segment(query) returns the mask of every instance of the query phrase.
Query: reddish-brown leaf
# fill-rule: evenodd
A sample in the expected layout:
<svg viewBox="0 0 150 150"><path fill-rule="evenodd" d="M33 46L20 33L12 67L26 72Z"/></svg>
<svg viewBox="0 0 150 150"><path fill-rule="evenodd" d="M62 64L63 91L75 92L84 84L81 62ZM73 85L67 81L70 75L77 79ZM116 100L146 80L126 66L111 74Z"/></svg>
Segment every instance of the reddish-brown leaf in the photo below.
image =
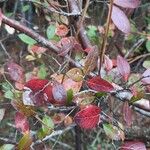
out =
<svg viewBox="0 0 150 150"><path fill-rule="evenodd" d="M24 77L24 73L23 68L19 65L15 63L12 61L11 61L7 63L6 66L7 69L11 79L14 81L21 82L22 81Z"/></svg>
<svg viewBox="0 0 150 150"><path fill-rule="evenodd" d="M59 104L64 105L66 101L67 95L66 91L63 85L56 81L54 81L53 84L52 89L52 93L56 103Z"/></svg>
<svg viewBox="0 0 150 150"><path fill-rule="evenodd" d="M118 71L122 76L125 82L126 81L127 81L129 77L130 73L130 66L127 60L121 56L119 54L117 57L117 67Z"/></svg>
<svg viewBox="0 0 150 150"><path fill-rule="evenodd" d="M101 109L98 107L94 105L90 105L88 106L77 113L74 117L75 122L82 128L87 129L91 129L95 127L96 127L96 126L100 121L100 115Z"/></svg>
<svg viewBox="0 0 150 150"><path fill-rule="evenodd" d="M26 116L25 116L21 113L20 112L16 112L15 119L15 125L17 129L21 129L21 132L24 133L24 134L29 132L29 123Z"/></svg>
<svg viewBox="0 0 150 150"><path fill-rule="evenodd" d="M103 92L110 92L114 90L114 88L110 83L103 79L98 76L97 76L95 77L94 77L88 80L87 83L88 87L96 91Z"/></svg>
<svg viewBox="0 0 150 150"><path fill-rule="evenodd" d="M122 145L120 150L146 150L145 144L143 142L135 141L127 141Z"/></svg>
<svg viewBox="0 0 150 150"><path fill-rule="evenodd" d="M113 67L113 63L111 59L106 55L104 57L104 64L106 71L110 71Z"/></svg>
<svg viewBox="0 0 150 150"><path fill-rule="evenodd" d="M23 94L23 101L25 105L33 105L37 106L44 105L48 103L54 103L54 100L52 92L52 88L51 84L48 80L36 79L31 79L33 80L29 80L25 85L24 90L25 90Z"/></svg>
<svg viewBox="0 0 150 150"><path fill-rule="evenodd" d="M130 33L131 30L130 23L127 17L123 11L119 8L115 6L113 6L112 13L112 14L111 18L116 27L121 31L127 34Z"/></svg>
<svg viewBox="0 0 150 150"><path fill-rule="evenodd" d="M145 77L142 79L142 83L143 82L147 84L150 84L150 68L146 70L142 75L142 77Z"/></svg>
<svg viewBox="0 0 150 150"><path fill-rule="evenodd" d="M132 110L129 105L127 101L125 103L124 101L123 108L123 118L126 123L128 127L130 127L132 123Z"/></svg>
<svg viewBox="0 0 150 150"><path fill-rule="evenodd" d="M98 57L98 51L97 47L93 47L92 50L90 50L86 58L85 63L83 70L84 74L86 75L90 73L90 72L94 70L97 65Z"/></svg>
<svg viewBox="0 0 150 150"><path fill-rule="evenodd" d="M119 6L126 8L137 8L139 5L141 1L142 0L114 0L114 3Z"/></svg>
<svg viewBox="0 0 150 150"><path fill-rule="evenodd" d="M62 25L58 25L56 29L56 35L63 37L67 35L69 31L67 27L65 25L61 24Z"/></svg>
<svg viewBox="0 0 150 150"><path fill-rule="evenodd" d="M42 47L35 45L33 45L29 47L29 51L32 51L33 53L40 54L44 53L47 49L47 48Z"/></svg>

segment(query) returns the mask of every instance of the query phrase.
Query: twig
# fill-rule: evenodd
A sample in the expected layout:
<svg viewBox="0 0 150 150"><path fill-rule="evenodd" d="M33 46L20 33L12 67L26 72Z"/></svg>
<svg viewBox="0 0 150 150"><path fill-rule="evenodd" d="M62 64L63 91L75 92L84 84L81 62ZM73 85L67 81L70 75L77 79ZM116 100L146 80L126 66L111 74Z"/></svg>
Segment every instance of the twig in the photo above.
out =
<svg viewBox="0 0 150 150"><path fill-rule="evenodd" d="M106 29L102 44L101 48L99 54L100 52L100 57L99 55L100 59L99 68L98 74L99 73L100 76L102 74L100 74L103 61L106 49L107 43L107 36L108 38L109 29L111 18L112 11L113 5L113 0L110 0L109 10L106 24Z"/></svg>

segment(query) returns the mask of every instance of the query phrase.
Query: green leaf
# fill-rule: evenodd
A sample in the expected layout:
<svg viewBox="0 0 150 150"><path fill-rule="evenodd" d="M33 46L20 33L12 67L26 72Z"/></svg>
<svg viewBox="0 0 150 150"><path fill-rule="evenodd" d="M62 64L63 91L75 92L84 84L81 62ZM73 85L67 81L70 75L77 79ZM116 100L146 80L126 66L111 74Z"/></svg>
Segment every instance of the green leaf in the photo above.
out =
<svg viewBox="0 0 150 150"><path fill-rule="evenodd" d="M2 89L5 93L6 92L12 89L12 86L7 82L3 82L2 84L1 82L2 88Z"/></svg>
<svg viewBox="0 0 150 150"><path fill-rule="evenodd" d="M24 134L22 138L20 140L18 144L18 150L26 150L30 149L30 147L32 143L32 137L31 139L29 132L28 134Z"/></svg>
<svg viewBox="0 0 150 150"><path fill-rule="evenodd" d="M148 39L146 43L146 47L148 51L149 53L150 51L150 41Z"/></svg>
<svg viewBox="0 0 150 150"><path fill-rule="evenodd" d="M143 67L147 69L150 68L150 59L146 59L143 63Z"/></svg>
<svg viewBox="0 0 150 150"><path fill-rule="evenodd" d="M23 34L19 34L18 36L20 39L21 40L25 43L29 45L33 45L37 43L37 41L30 37L25 34L21 33Z"/></svg>
<svg viewBox="0 0 150 150"><path fill-rule="evenodd" d="M68 105L72 102L73 98L73 91L74 90L71 89L67 90L67 103Z"/></svg>
<svg viewBox="0 0 150 150"><path fill-rule="evenodd" d="M46 32L47 36L47 37L50 41L55 35L56 26L54 25L49 25Z"/></svg>
<svg viewBox="0 0 150 150"><path fill-rule="evenodd" d="M25 12L29 10L30 6L31 5L26 5L24 6L23 7L22 12Z"/></svg>
<svg viewBox="0 0 150 150"><path fill-rule="evenodd" d="M47 134L46 132L45 134L42 128L38 130L37 135L39 139L43 139Z"/></svg>
<svg viewBox="0 0 150 150"><path fill-rule="evenodd" d="M1 150L12 150L16 147L14 145L10 144L5 144L1 146L0 149Z"/></svg>
<svg viewBox="0 0 150 150"><path fill-rule="evenodd" d="M53 121L49 116L45 115L43 118L43 120L42 120L44 124L42 124L42 128L43 132L48 134L52 132L54 128L54 124Z"/></svg>
<svg viewBox="0 0 150 150"><path fill-rule="evenodd" d="M47 75L47 73L45 65L41 65L39 70L38 73L38 77L41 79L45 79Z"/></svg>
<svg viewBox="0 0 150 150"><path fill-rule="evenodd" d="M8 99L13 100L14 98L14 93L12 91L8 91L4 93L4 97Z"/></svg>

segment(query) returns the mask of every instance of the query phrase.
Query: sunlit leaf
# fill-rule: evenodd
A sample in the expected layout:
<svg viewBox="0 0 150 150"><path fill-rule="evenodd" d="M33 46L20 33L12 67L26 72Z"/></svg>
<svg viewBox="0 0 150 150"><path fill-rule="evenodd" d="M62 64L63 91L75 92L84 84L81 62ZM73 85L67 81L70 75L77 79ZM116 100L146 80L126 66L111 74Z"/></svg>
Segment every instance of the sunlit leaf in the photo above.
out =
<svg viewBox="0 0 150 150"><path fill-rule="evenodd" d="M32 139L29 133L28 134L24 134L22 138L20 140L17 147L18 149L19 150L30 150L30 147L32 143Z"/></svg>
<svg viewBox="0 0 150 150"><path fill-rule="evenodd" d="M143 65L143 67L147 69L150 68L150 59L145 59L142 65Z"/></svg>
<svg viewBox="0 0 150 150"><path fill-rule="evenodd" d="M13 100L14 98L14 93L10 90L11 91L7 91L4 93L4 97L8 99Z"/></svg>
<svg viewBox="0 0 150 150"><path fill-rule="evenodd" d="M96 76L92 78L87 81L87 83L88 87L96 91L101 92L110 92L114 90L114 88L110 83L103 79L98 76Z"/></svg>
<svg viewBox="0 0 150 150"><path fill-rule="evenodd" d="M66 73L67 77L68 77L77 82L79 82L83 80L83 74L81 70L82 69L77 68L73 68L71 69Z"/></svg>
<svg viewBox="0 0 150 150"><path fill-rule="evenodd" d="M146 150L146 147L144 143L139 141L128 141L124 142L125 143L121 146L120 150Z"/></svg>
<svg viewBox="0 0 150 150"><path fill-rule="evenodd" d="M113 6L111 19L112 19L113 22L118 29L127 34L130 33L131 30L130 23L127 17L123 11L119 8L115 6Z"/></svg>
<svg viewBox="0 0 150 150"><path fill-rule="evenodd" d="M0 149L1 150L13 150L15 147L15 145L11 144L5 144L1 146Z"/></svg>
<svg viewBox="0 0 150 150"><path fill-rule="evenodd" d="M55 34L56 26L55 25L49 25L46 31L47 36L50 41L54 36Z"/></svg>
<svg viewBox="0 0 150 150"><path fill-rule="evenodd" d="M26 116L19 112L16 112L15 119L15 125L17 129L21 129L21 132L24 134L29 133L29 123Z"/></svg>
<svg viewBox="0 0 150 150"><path fill-rule="evenodd" d="M62 24L60 25L58 25L56 29L56 35L63 37L67 35L69 31L67 27L68 26L66 26Z"/></svg>
<svg viewBox="0 0 150 150"><path fill-rule="evenodd" d="M84 68L83 66L83 71L85 75L86 75L93 71L97 65L98 57L98 51L97 47L93 47L93 49L89 51L89 52L86 58Z"/></svg>
<svg viewBox="0 0 150 150"><path fill-rule="evenodd" d="M2 108L0 110L0 122L1 122L5 114L5 110L6 109Z"/></svg>
<svg viewBox="0 0 150 150"><path fill-rule="evenodd" d="M127 60L121 56L119 54L117 57L117 67L118 71L122 76L124 80L124 81L128 81L128 79L130 75L130 66Z"/></svg>
<svg viewBox="0 0 150 150"><path fill-rule="evenodd" d="M29 45L33 45L37 43L38 42L25 34L21 33L23 34L18 34L18 36L20 39L20 40Z"/></svg>
<svg viewBox="0 0 150 150"><path fill-rule="evenodd" d="M126 8L134 8L138 7L141 1L142 0L114 0L114 3L119 6Z"/></svg>
<svg viewBox="0 0 150 150"><path fill-rule="evenodd" d="M76 114L74 117L75 122L82 128L87 129L91 129L96 127L100 121L100 115L101 109L98 107L94 105L90 105L85 108L81 110L77 113Z"/></svg>

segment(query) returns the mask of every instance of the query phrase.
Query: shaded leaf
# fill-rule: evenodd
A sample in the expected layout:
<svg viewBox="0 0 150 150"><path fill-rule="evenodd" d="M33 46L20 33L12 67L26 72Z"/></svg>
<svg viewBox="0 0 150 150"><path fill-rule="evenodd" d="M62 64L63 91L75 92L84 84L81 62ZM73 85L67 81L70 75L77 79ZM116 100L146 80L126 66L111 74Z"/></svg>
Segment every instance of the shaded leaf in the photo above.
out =
<svg viewBox="0 0 150 150"><path fill-rule="evenodd" d="M131 30L130 23L127 17L123 11L122 10L115 6L113 6L112 13L112 14L111 18L116 27L121 31L127 34L130 33Z"/></svg>
<svg viewBox="0 0 150 150"><path fill-rule="evenodd" d="M94 77L88 80L87 83L88 87L96 91L103 92L110 92L114 90L114 88L110 83L103 79L98 76L97 76L95 77Z"/></svg>
<svg viewBox="0 0 150 150"><path fill-rule="evenodd" d="M32 143L32 139L29 133L28 134L24 134L22 138L20 140L18 144L18 150L30 150L30 147Z"/></svg>
<svg viewBox="0 0 150 150"><path fill-rule="evenodd" d="M128 127L131 127L132 121L132 109L130 107L128 102L126 102L128 101L124 102L123 107L123 118L126 123Z"/></svg>
<svg viewBox="0 0 150 150"><path fill-rule="evenodd" d="M20 39L21 40L25 43L29 45L33 45L37 43L38 42L25 34L21 33L23 34L18 34L18 36Z"/></svg>
<svg viewBox="0 0 150 150"><path fill-rule="evenodd" d="M76 114L74 117L74 119L76 123L77 124L82 128L87 129L91 129L96 127L96 126L100 121L100 115L101 109L98 107L94 105L90 105L85 108L81 110L77 113Z"/></svg>
<svg viewBox="0 0 150 150"><path fill-rule="evenodd" d="M6 69L7 69L11 79L14 81L21 82L23 80L24 76L24 72L23 68L19 65L11 61L7 63L6 64Z"/></svg>
<svg viewBox="0 0 150 150"><path fill-rule="evenodd" d="M68 90L67 91L67 103L68 105L71 104L71 103L73 99L73 91L74 90L70 89Z"/></svg>
<svg viewBox="0 0 150 150"><path fill-rule="evenodd" d="M67 35L69 31L67 27L68 26L66 26L62 24L60 25L58 25L56 29L56 35L63 37Z"/></svg>
<svg viewBox="0 0 150 150"><path fill-rule="evenodd" d="M114 0L114 3L119 6L126 8L137 8L139 5L141 1L142 0Z"/></svg>
<svg viewBox="0 0 150 150"><path fill-rule="evenodd" d="M147 84L150 84L150 68L148 68L142 75L142 77L145 77L142 79L142 83L143 82Z"/></svg>
<svg viewBox="0 0 150 150"><path fill-rule="evenodd" d="M130 73L130 66L126 59L119 55L117 57L117 68L119 72L122 76L124 80L124 81L128 81L128 80Z"/></svg>
<svg viewBox="0 0 150 150"><path fill-rule="evenodd" d="M55 100L57 104L62 104L62 105L66 103L67 95L66 91L63 85L56 81L54 81L53 84L52 89L52 93Z"/></svg>
<svg viewBox="0 0 150 150"><path fill-rule="evenodd" d="M53 39L53 38L55 35L56 26L54 25L49 25L46 31L47 37L49 40Z"/></svg>
<svg viewBox="0 0 150 150"><path fill-rule="evenodd" d="M77 68L73 68L71 69L66 73L67 77L68 77L77 82L79 82L83 80L83 74L81 70L82 69Z"/></svg>
<svg viewBox="0 0 150 150"><path fill-rule="evenodd" d="M15 125L17 129L21 129L21 132L24 134L29 133L29 123L26 116L19 112L16 112L15 119Z"/></svg>
<svg viewBox="0 0 150 150"><path fill-rule="evenodd" d="M98 48L97 47L93 47L93 49L89 51L89 52L86 58L84 68L83 66L83 71L85 75L86 75L93 71L97 65L98 57Z"/></svg>
<svg viewBox="0 0 150 150"><path fill-rule="evenodd" d="M122 145L120 150L146 150L146 147L144 143L143 142L135 141L127 141Z"/></svg>
<svg viewBox="0 0 150 150"><path fill-rule="evenodd" d="M2 108L0 110L0 122L1 122L5 114L5 110L6 109Z"/></svg>

